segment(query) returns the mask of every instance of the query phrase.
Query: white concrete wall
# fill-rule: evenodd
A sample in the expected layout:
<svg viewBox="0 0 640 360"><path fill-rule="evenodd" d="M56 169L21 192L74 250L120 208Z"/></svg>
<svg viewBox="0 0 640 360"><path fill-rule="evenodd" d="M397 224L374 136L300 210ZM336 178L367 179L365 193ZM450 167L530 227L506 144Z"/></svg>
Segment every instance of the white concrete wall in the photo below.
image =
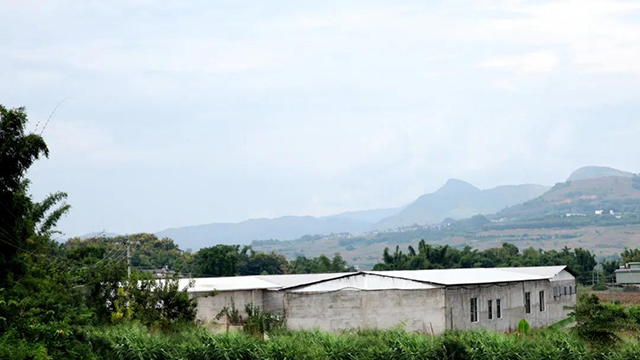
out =
<svg viewBox="0 0 640 360"><path fill-rule="evenodd" d="M219 320L215 319L216 315L225 307L231 307L231 298L235 302L235 306L243 317L246 317L245 308L246 304L254 304L262 307L263 295L263 290L245 290L241 291L223 291L219 292L214 296L209 296L209 293L191 293L197 300L197 309L196 320L204 322L213 322L226 323L227 319L224 317Z"/></svg>
<svg viewBox="0 0 640 360"><path fill-rule="evenodd" d="M431 332L431 328L436 334L445 330L444 297L444 289L430 289L428 290L381 290L375 291L345 290L323 293L315 292L311 293L289 292L284 294L284 302L288 328L292 330L305 329L319 329L327 331L332 331L356 328L372 328L387 329L402 324L407 330Z"/></svg>
<svg viewBox="0 0 640 360"><path fill-rule="evenodd" d="M530 281L496 285L474 285L450 287L446 288L446 325L447 329L477 329L484 328L499 331L511 331L517 329L518 323L522 318L526 319L532 327L541 327L548 326L567 317L572 310L564 308L568 306L574 306L576 301L576 295L565 295L554 298L554 286L575 286L575 280L567 280L550 282L546 280L540 281ZM475 296L478 300L478 322L471 322L471 300ZM525 314L524 297L525 292L531 292L531 313ZM545 311L539 312L539 290L545 290ZM496 318L496 299L501 299L502 318ZM493 300L493 319L488 319L488 300Z"/></svg>

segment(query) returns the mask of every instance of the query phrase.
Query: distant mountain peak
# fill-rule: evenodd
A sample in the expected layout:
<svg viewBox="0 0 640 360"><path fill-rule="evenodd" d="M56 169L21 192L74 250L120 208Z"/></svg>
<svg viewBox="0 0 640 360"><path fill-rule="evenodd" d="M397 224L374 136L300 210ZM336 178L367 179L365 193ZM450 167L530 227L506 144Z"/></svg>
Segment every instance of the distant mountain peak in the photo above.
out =
<svg viewBox="0 0 640 360"><path fill-rule="evenodd" d="M633 173L620 170L609 167L603 166L584 166L572 172L567 181L577 181L581 180L598 178L614 176L627 177L631 177L635 175Z"/></svg>
<svg viewBox="0 0 640 360"><path fill-rule="evenodd" d="M465 181L459 179L451 178L440 188L435 193L449 193L453 192L457 193L464 192L480 192L480 189Z"/></svg>

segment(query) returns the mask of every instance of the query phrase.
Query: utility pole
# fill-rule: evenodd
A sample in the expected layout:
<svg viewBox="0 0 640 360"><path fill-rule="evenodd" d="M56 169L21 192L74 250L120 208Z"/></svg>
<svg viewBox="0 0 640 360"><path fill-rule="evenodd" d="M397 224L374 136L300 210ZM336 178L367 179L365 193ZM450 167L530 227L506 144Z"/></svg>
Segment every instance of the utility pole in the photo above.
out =
<svg viewBox="0 0 640 360"><path fill-rule="evenodd" d="M128 278L130 278L131 274L131 245L134 244L138 244L138 241L126 241L127 247L127 268Z"/></svg>

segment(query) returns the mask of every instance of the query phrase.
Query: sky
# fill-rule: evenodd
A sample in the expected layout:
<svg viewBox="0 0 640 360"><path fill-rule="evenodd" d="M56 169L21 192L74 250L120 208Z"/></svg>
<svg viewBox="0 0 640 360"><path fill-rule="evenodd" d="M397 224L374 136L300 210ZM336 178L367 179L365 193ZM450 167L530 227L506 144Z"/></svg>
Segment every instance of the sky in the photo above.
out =
<svg viewBox="0 0 640 360"><path fill-rule="evenodd" d="M43 134L51 154L28 171L35 200L55 191L67 191L72 210L58 225L68 237L103 230L119 233L153 232L172 227L287 215L327 215L344 211L401 206L439 187L450 178L460 178L482 188L524 183L554 185L582 165L603 165L640 173L637 145L640 134L640 2L636 1L294 1L4 1L0 13L0 105L26 108L30 119L28 130ZM48 123L44 126L53 109L64 100Z"/></svg>

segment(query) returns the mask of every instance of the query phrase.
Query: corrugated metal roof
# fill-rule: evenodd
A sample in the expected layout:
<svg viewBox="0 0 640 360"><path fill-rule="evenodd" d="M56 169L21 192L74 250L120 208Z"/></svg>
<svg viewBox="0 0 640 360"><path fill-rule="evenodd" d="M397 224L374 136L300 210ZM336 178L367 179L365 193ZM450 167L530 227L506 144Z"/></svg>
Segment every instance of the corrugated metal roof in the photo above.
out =
<svg viewBox="0 0 640 360"><path fill-rule="evenodd" d="M493 283L523 281L550 279L566 268L566 266L549 266L551 267L495 268L477 268L455 269L416 270L398 271L372 271L372 273L443 285L452 285L475 284Z"/></svg>
<svg viewBox="0 0 640 360"><path fill-rule="evenodd" d="M478 284L539 280L550 280L567 268L563 266L546 266L542 267L478 268L392 271L367 271L348 273L305 274L285 275L268 275L204 278L193 278L194 286L188 289L189 292L205 292L214 290L221 291L270 289L271 290L299 288L304 285L306 289L336 288L343 286L364 289L378 289L382 287L393 288L420 288L415 282L434 285L455 285ZM384 280L370 280L365 277L350 279L353 275L370 274L403 280L407 280L411 282ZM180 279L181 288L186 287L191 279ZM315 285L333 281L333 284L315 286ZM308 291L321 291L319 290L304 290Z"/></svg>
<svg viewBox="0 0 640 360"><path fill-rule="evenodd" d="M510 271L519 273L523 273L541 276L548 278L553 278L563 270L564 270L568 267L561 265L559 266L548 266L526 267L513 267L497 268L497 269L506 271Z"/></svg>
<svg viewBox="0 0 640 360"><path fill-rule="evenodd" d="M356 273L322 273L320 274L298 274L276 275L260 275L246 276L224 277L214 277L187 279L180 279L180 287L185 288L189 285L190 281L194 281L194 286L188 288L188 292L228 291L252 290L265 289L277 289L322 281Z"/></svg>
<svg viewBox="0 0 640 360"><path fill-rule="evenodd" d="M180 279L179 282L180 288L186 288L192 280L194 284L192 287L188 288L187 292L207 292L215 290L218 291L230 291L266 289L276 289L281 287L281 286L258 278L254 276L239 276L237 277L220 277L206 278Z"/></svg>
<svg viewBox="0 0 640 360"><path fill-rule="evenodd" d="M337 278L342 277L346 275L352 275L357 273L355 272L346 272L344 273L331 273L309 274L298 274L276 275L262 275L254 276L260 279L276 284L282 287L289 287L298 285L305 284Z"/></svg>
<svg viewBox="0 0 640 360"><path fill-rule="evenodd" d="M362 272L349 276L349 275L324 281L317 282L310 285L303 285L295 288L290 292L326 292L342 290L392 290L390 289L405 290L432 289L443 287L439 285L430 284L394 277Z"/></svg>

